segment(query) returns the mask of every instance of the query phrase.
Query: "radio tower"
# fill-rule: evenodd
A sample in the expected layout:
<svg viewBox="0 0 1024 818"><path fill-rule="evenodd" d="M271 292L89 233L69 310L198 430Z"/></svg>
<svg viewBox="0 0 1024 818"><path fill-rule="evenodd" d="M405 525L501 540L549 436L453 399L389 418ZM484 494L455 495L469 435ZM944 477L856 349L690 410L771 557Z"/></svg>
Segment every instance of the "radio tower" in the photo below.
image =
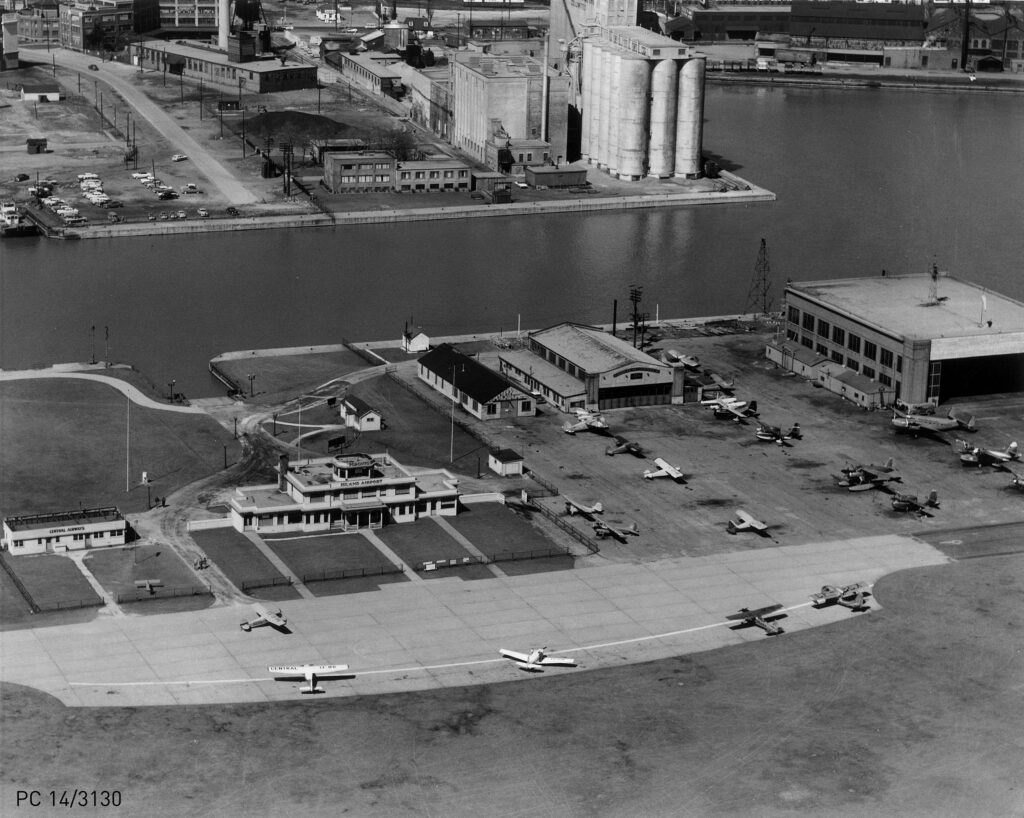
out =
<svg viewBox="0 0 1024 818"><path fill-rule="evenodd" d="M750 285L745 312L759 314L767 316L772 312L773 300L771 294L771 274L766 243L766 239L762 238L754 274Z"/></svg>

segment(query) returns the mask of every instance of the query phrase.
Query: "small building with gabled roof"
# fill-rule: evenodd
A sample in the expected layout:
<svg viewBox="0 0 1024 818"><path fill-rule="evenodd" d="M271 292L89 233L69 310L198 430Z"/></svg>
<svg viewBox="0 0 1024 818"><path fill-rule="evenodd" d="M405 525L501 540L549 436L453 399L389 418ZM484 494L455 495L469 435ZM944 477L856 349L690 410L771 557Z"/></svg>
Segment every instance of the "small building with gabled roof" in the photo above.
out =
<svg viewBox="0 0 1024 818"><path fill-rule="evenodd" d="M383 419L380 412L356 396L349 396L344 399L342 406L342 417L346 427L355 429L361 432L370 431L381 431Z"/></svg>
<svg viewBox="0 0 1024 818"><path fill-rule="evenodd" d="M517 476L523 474L524 466L524 457L520 453L508 448L500 448L489 451L488 460L488 466L492 471L501 476Z"/></svg>
<svg viewBox="0 0 1024 818"><path fill-rule="evenodd" d="M535 413L533 397L517 387L505 377L447 343L443 343L425 354L418 359L418 375L420 379L436 390L455 401L470 414L481 420L528 416Z"/></svg>

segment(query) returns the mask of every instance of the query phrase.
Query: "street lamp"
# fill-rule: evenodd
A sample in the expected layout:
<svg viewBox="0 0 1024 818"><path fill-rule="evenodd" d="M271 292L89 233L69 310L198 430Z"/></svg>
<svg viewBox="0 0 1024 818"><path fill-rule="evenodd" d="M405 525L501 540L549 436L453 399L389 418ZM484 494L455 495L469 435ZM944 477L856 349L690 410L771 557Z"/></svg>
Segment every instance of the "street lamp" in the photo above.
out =
<svg viewBox="0 0 1024 818"><path fill-rule="evenodd" d="M168 384L170 393L170 399L172 403L175 402L175 393L174 389L176 384L176 379L172 379Z"/></svg>
<svg viewBox="0 0 1024 818"><path fill-rule="evenodd" d="M254 396L253 382L256 377L256 373L251 373L247 375L250 387L250 397Z"/></svg>
<svg viewBox="0 0 1024 818"><path fill-rule="evenodd" d="M454 413L457 393L456 384L456 366L463 372L465 367L457 364L452 364L452 399L450 416L451 418L450 449L450 463L454 463Z"/></svg>

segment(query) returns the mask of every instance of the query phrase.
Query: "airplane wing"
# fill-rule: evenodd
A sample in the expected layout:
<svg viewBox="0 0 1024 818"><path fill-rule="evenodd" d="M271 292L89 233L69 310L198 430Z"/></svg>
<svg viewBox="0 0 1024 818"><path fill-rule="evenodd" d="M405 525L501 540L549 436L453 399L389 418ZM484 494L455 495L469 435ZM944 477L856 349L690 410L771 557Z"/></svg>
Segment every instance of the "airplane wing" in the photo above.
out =
<svg viewBox="0 0 1024 818"><path fill-rule="evenodd" d="M279 628L285 627L286 622L285 618L277 613L271 612L267 612L264 618L269 625Z"/></svg>
<svg viewBox="0 0 1024 818"><path fill-rule="evenodd" d="M528 654L503 648L499 650L499 654L503 657L515 661L524 663L528 663Z"/></svg>
<svg viewBox="0 0 1024 818"><path fill-rule="evenodd" d="M539 664L546 666L561 666L574 667L577 665L576 661L570 658L564 657L545 656L540 660Z"/></svg>
<svg viewBox="0 0 1024 818"><path fill-rule="evenodd" d="M563 431L568 434L574 434L579 431L582 431L587 428L587 423L581 420L575 423L568 421L565 422L562 427Z"/></svg>
<svg viewBox="0 0 1024 818"><path fill-rule="evenodd" d="M780 610L784 605L777 603L776 604L753 610L742 610L734 614L725 616L727 620L740 620L745 621L754 619Z"/></svg>
<svg viewBox="0 0 1024 818"><path fill-rule="evenodd" d="M737 515L743 523L744 527L748 527L760 532L767 530L767 525L761 521L754 518L748 513L741 509L737 511Z"/></svg>
<svg viewBox="0 0 1024 818"><path fill-rule="evenodd" d="M646 479L651 479L663 477L668 476L668 472L662 468L658 470L645 470L643 473L643 477Z"/></svg>

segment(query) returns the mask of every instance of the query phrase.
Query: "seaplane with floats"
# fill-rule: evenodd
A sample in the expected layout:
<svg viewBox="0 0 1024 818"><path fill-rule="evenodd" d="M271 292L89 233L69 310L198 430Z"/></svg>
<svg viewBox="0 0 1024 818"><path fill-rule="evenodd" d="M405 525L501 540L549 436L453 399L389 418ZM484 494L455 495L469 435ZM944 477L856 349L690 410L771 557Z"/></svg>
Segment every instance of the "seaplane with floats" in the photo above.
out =
<svg viewBox="0 0 1024 818"><path fill-rule="evenodd" d="M576 421L566 421L562 427L563 431L568 434L573 435L577 432L584 431L592 431L599 434L608 434L608 424L604 419L602 415L585 409L575 409Z"/></svg>
<svg viewBox="0 0 1024 818"><path fill-rule="evenodd" d="M954 447L959 454L959 458L962 465L966 467L977 467L990 466L997 469L1006 469L1008 463L1021 460L1021 456L1017 442L1011 442L1007 448L1003 450L981 448L972 446L966 440L956 439Z"/></svg>
<svg viewBox="0 0 1024 818"><path fill-rule="evenodd" d="M848 608L853 611L860 611L869 608L866 599L870 594L867 583L863 582L857 582L843 586L839 586L827 584L822 586L820 591L811 595L812 604L813 608L821 608L833 605L837 605Z"/></svg>
<svg viewBox="0 0 1024 818"><path fill-rule="evenodd" d="M325 692L323 687L318 684L319 680L346 678L352 678L355 674L347 673L349 665L343 664L309 664L270 666L267 670L274 675L275 681L305 680L308 684L299 686L299 692L305 694L317 694Z"/></svg>
<svg viewBox="0 0 1024 818"><path fill-rule="evenodd" d="M946 417L932 415L905 413L895 408L891 423L897 432L911 434L915 437L925 434L935 437L940 437L942 433L960 430L972 431L976 430L974 417L961 418L954 415L950 409Z"/></svg>
<svg viewBox="0 0 1024 818"><path fill-rule="evenodd" d="M280 608L274 609L269 608L261 603L257 603L252 606L255 614L254 618L245 621L240 624L240 628L246 632L250 632L255 628L267 626L271 627L283 633L291 633L287 626L287 620L282 614Z"/></svg>
<svg viewBox="0 0 1024 818"><path fill-rule="evenodd" d="M646 456L642 447L638 442L629 440L623 436L615 435L615 445L609 445L605 450L606 456L613 456L617 454L629 454L642 459Z"/></svg>
<svg viewBox="0 0 1024 818"><path fill-rule="evenodd" d="M570 516L580 515L588 519L593 519L594 515L603 513L603 505L599 501L590 506L586 506L573 500L567 496L563 496L566 513Z"/></svg>
<svg viewBox="0 0 1024 818"><path fill-rule="evenodd" d="M766 442L774 442L781 446L789 447L790 445L789 440L802 440L802 432L799 423L794 423L788 431L784 432L781 428L765 423L758 423L758 428L755 434L758 440Z"/></svg>
<svg viewBox="0 0 1024 818"><path fill-rule="evenodd" d="M753 610L743 607L739 612L726 616L727 620L740 622L740 624L732 626L733 630L752 626L760 628L769 636L781 635L784 631L780 626L776 624L776 620L783 618L787 615L769 616L782 609L783 605L779 603Z"/></svg>
<svg viewBox="0 0 1024 818"><path fill-rule="evenodd" d="M504 658L508 659L520 669L529 672L542 672L549 667L576 667L576 661L567 657L552 656L547 653L548 647L534 648L527 653L501 648L498 653Z"/></svg>
<svg viewBox="0 0 1024 818"><path fill-rule="evenodd" d="M735 519L728 520L727 525L727 532L734 535L743 531L752 531L763 537L770 536L769 531L769 526L762 521L755 518L743 509L737 509Z"/></svg>
<svg viewBox="0 0 1024 818"><path fill-rule="evenodd" d="M677 483L683 484L687 483L683 474L677 467L670 464L662 458L655 458L654 463L658 468L655 470L646 469L643 473L643 478L649 480L665 477L671 478Z"/></svg>
<svg viewBox="0 0 1024 818"><path fill-rule="evenodd" d="M601 520L595 520L593 524L594 533L599 539L612 538L617 540L622 543L626 543L629 536L639 536L639 530L637 525L634 521L630 526L622 528L616 527Z"/></svg>
<svg viewBox="0 0 1024 818"><path fill-rule="evenodd" d="M838 485L847 489L852 492L856 492L886 488L889 483L902 482L902 478L894 474L894 460L890 457L883 466L867 465L861 465L842 469L838 481Z"/></svg>
<svg viewBox="0 0 1024 818"><path fill-rule="evenodd" d="M933 516L927 509L939 509L937 491L933 490L921 501L917 495L893 493L891 504L894 511L915 513L919 516Z"/></svg>
<svg viewBox="0 0 1024 818"><path fill-rule="evenodd" d="M700 365L699 357L683 353L675 349L667 349L662 351L661 356L662 362L672 365L680 365L688 369L694 370L699 369Z"/></svg>
<svg viewBox="0 0 1024 818"><path fill-rule="evenodd" d="M155 595L157 587L163 587L164 583L159 579L146 579L135 581L135 585L139 590L144 590L151 595Z"/></svg>
<svg viewBox="0 0 1024 818"><path fill-rule="evenodd" d="M738 423L745 423L748 418L759 416L756 399L748 402L734 398L721 396L710 400L702 401L703 405L709 406L713 411L713 416L717 419L732 420Z"/></svg>

